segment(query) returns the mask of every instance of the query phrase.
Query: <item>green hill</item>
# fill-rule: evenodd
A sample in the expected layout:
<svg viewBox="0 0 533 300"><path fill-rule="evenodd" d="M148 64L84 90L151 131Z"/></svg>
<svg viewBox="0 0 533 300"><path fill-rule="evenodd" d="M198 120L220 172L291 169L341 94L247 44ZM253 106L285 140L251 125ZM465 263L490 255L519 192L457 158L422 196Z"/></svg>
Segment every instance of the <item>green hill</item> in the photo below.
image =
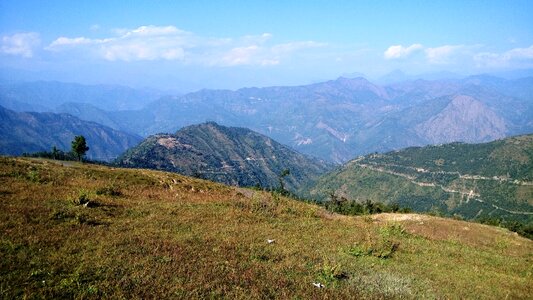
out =
<svg viewBox="0 0 533 300"><path fill-rule="evenodd" d="M319 207L269 193L227 186L170 173L147 170L113 168L67 162L0 157L0 299L35 298L115 299L162 298L189 299L221 298L238 299L278 298L282 299L427 298L457 298L526 299L533 294L531 264L533 242L497 227L415 214L385 214L361 217L350 217L331 214ZM318 289L312 283L324 285Z"/></svg>
<svg viewBox="0 0 533 300"><path fill-rule="evenodd" d="M355 159L338 169L321 177L314 186L307 189L307 195L324 201L332 193L350 200L363 201L368 200L396 203L403 207L408 207L419 212L434 212L449 215L455 215L468 219L492 218L529 223L533 223L533 135L524 135L482 144L474 144L454 143L435 146L415 147L383 154L373 154Z"/></svg>
<svg viewBox="0 0 533 300"><path fill-rule="evenodd" d="M259 186L265 188L279 188L279 175L288 168L290 174L282 179L287 188L293 191L331 169L331 165L316 159L312 159L278 143L274 140L245 128L227 127L211 122L187 127L173 134L161 134L150 136L137 146L129 150L116 160L117 164L121 166L171 171L190 176L199 177L231 185L246 186Z"/></svg>

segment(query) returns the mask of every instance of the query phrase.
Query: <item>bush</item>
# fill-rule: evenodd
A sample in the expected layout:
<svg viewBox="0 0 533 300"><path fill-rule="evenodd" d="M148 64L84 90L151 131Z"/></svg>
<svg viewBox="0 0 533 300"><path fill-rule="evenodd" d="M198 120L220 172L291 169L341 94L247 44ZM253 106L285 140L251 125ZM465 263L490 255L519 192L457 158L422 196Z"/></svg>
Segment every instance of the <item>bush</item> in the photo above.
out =
<svg viewBox="0 0 533 300"><path fill-rule="evenodd" d="M342 268L340 264L335 264L323 263L320 267L318 271L320 280L326 283L333 283L339 280L341 280L349 278L348 274L346 272L342 271Z"/></svg>
<svg viewBox="0 0 533 300"><path fill-rule="evenodd" d="M90 191L89 191L85 189L80 189L78 192L77 196L75 196L72 200L72 202L76 205L83 205L88 206L91 200L90 199Z"/></svg>
<svg viewBox="0 0 533 300"><path fill-rule="evenodd" d="M356 244L347 251L350 255L358 257L367 256L373 256L382 259L386 259L391 258L393 254L398 250L399 246L399 242L394 242L390 240L386 239L381 239L374 242L362 244Z"/></svg>
<svg viewBox="0 0 533 300"><path fill-rule="evenodd" d="M109 185L101 188L98 188L96 191L96 195L119 196L123 195L122 194L121 190L117 187L113 185Z"/></svg>
<svg viewBox="0 0 533 300"><path fill-rule="evenodd" d="M372 240L365 243L360 244L356 244L352 247L348 249L347 253L354 256L358 257L367 256L371 256L376 257L382 259L386 259L391 258L394 253L398 250L400 244L398 240L399 237L406 235L405 230L401 224L394 223L379 228L378 234L379 238L376 240Z"/></svg>

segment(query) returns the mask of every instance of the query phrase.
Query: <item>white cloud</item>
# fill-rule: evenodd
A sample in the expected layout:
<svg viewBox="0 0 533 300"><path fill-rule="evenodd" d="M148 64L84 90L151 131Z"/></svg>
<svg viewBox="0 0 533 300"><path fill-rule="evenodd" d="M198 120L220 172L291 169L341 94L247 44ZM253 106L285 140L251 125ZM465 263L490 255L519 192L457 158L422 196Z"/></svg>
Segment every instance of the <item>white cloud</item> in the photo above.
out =
<svg viewBox="0 0 533 300"><path fill-rule="evenodd" d="M156 60L160 59L167 60L182 60L185 55L184 48L161 45L163 46L146 45L141 43L131 42L130 43L116 44L112 44L102 47L101 54L106 60L113 61L117 61L119 60L124 61L147 60Z"/></svg>
<svg viewBox="0 0 533 300"><path fill-rule="evenodd" d="M150 25L148 26L142 26L130 31L126 32L123 37L138 36L146 37L147 36L172 36L184 34L188 33L173 26L167 26L161 27Z"/></svg>
<svg viewBox="0 0 533 300"><path fill-rule="evenodd" d="M403 45L394 45L389 47L384 53L385 59L410 59L405 61L408 63L423 63L439 65L447 64L449 65L458 64L463 64L468 61L472 62L472 56L475 49L480 47L480 45L443 45L435 47L425 47L420 44L413 44L405 48ZM423 55L418 55L413 58L413 54L418 52L423 53Z"/></svg>
<svg viewBox="0 0 533 300"><path fill-rule="evenodd" d="M115 61L120 60L124 61L147 60L182 60L185 55L185 49L191 45L190 34L173 26L158 27L156 26L142 26L132 30L119 30L120 34L119 36L102 39L92 39L84 37L70 38L64 37L60 37L53 41L46 49L52 51L63 51L67 49L71 49L81 50L87 52L93 52L98 56L110 61Z"/></svg>
<svg viewBox="0 0 533 300"><path fill-rule="evenodd" d="M56 50L60 50L61 47L66 46L73 46L87 44L93 44L97 43L102 42L102 41L90 39L84 37L72 38L63 37L59 37L50 44L46 49L54 51Z"/></svg>
<svg viewBox="0 0 533 300"><path fill-rule="evenodd" d="M324 43L320 43L312 41L303 41L301 42L293 42L281 44L276 45L272 47L272 52L277 53L288 53L304 49L315 48L327 46L328 45Z"/></svg>
<svg viewBox="0 0 533 300"><path fill-rule="evenodd" d="M268 45L273 36L269 33L257 35L248 35L237 38L216 38L199 36L172 26L151 26L142 26L135 29L118 29L114 31L117 36L100 39L92 39L84 37L69 38L65 37L60 37L50 43L46 49L52 51L81 51L109 61L163 60L177 60L189 64L201 64L215 66L260 65L264 66L280 64L281 59L297 52L312 48L320 47L326 45L312 41L299 41L282 44Z"/></svg>
<svg viewBox="0 0 533 300"><path fill-rule="evenodd" d="M260 66L276 65L280 63L283 58L291 55L296 52L308 49L326 46L326 44L312 41L302 41L300 42L293 42L281 44L276 44L272 46L260 45L260 43L252 45L232 48L223 55L221 61L216 59L210 64L215 65L225 66L248 65L262 65ZM244 40L248 40L250 38L245 36Z"/></svg>
<svg viewBox="0 0 533 300"><path fill-rule="evenodd" d="M408 57L408 56L417 51L422 49L424 47L420 44L414 44L407 47L405 47L401 45L394 45L389 47L384 53L384 57L387 59L396 59Z"/></svg>
<svg viewBox="0 0 533 300"><path fill-rule="evenodd" d="M458 51L462 50L466 47L462 45L444 45L439 47L429 48L425 48L426 57L429 63L438 64L448 64L453 62L452 57L459 52Z"/></svg>
<svg viewBox="0 0 533 300"><path fill-rule="evenodd" d="M517 48L510 50L505 53L504 52L504 56L507 60L518 59L533 59L533 45L529 46L531 47L525 48Z"/></svg>
<svg viewBox="0 0 533 300"><path fill-rule="evenodd" d="M232 49L222 57L222 63L229 66L238 65L250 64L252 58L258 51L260 47L253 45L246 47L237 47Z"/></svg>
<svg viewBox="0 0 533 300"><path fill-rule="evenodd" d="M240 40L245 43L258 44L263 44L265 43L272 38L272 34L268 33L264 33L260 35L249 35L243 36Z"/></svg>
<svg viewBox="0 0 533 300"><path fill-rule="evenodd" d="M474 59L478 67L529 67L533 66L533 45L526 48L515 48L502 53L486 52L482 52L475 55Z"/></svg>
<svg viewBox="0 0 533 300"><path fill-rule="evenodd" d="M25 33L19 33L8 36L3 36L1 45L0 50L1 53L6 54L25 57L25 58L29 58L33 57L33 51L40 43L39 33L29 32Z"/></svg>

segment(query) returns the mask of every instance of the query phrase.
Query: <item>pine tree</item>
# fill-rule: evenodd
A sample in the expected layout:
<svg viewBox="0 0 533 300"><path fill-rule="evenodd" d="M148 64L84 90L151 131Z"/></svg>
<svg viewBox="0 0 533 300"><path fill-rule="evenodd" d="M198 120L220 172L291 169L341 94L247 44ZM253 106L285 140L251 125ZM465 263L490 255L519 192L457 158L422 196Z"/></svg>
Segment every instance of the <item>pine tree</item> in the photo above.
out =
<svg viewBox="0 0 533 300"><path fill-rule="evenodd" d="M79 161L82 161L82 158L89 149L89 148L86 143L85 137L81 135L79 136L75 136L74 140L72 142L72 150L77 156Z"/></svg>

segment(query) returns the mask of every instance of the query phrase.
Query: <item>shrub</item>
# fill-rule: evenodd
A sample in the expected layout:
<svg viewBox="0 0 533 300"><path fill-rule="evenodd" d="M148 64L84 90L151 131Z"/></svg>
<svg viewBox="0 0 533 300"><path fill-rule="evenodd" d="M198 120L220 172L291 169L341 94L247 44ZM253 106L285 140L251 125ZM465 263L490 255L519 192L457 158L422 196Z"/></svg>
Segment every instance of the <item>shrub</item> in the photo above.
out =
<svg viewBox="0 0 533 300"><path fill-rule="evenodd" d="M113 185L109 185L101 188L98 188L96 191L96 195L119 196L123 195L122 194L121 190L117 187Z"/></svg>
<svg viewBox="0 0 533 300"><path fill-rule="evenodd" d="M40 182L40 178L39 173L37 170L33 170L33 169L28 171L27 176L28 180L29 180L36 183Z"/></svg>
<svg viewBox="0 0 533 300"><path fill-rule="evenodd" d="M336 281L349 278L348 274L346 272L342 271L342 268L340 264L330 264L326 262L327 263L324 263L320 266L318 271L320 280L326 283L332 283Z"/></svg>
<svg viewBox="0 0 533 300"><path fill-rule="evenodd" d="M348 249L347 253L353 256L359 257L366 256L371 256L376 257L382 259L386 259L391 258L394 253L398 250L400 244L397 238L406 234L405 229L399 224L389 224L379 228L379 239L360 244L356 244Z"/></svg>
<svg viewBox="0 0 533 300"><path fill-rule="evenodd" d="M90 199L90 191L89 191L85 189L81 189L78 191L78 195L74 197L75 198L71 201L76 205L88 205L91 200Z"/></svg>
<svg viewBox="0 0 533 300"><path fill-rule="evenodd" d="M371 256L376 257L382 259L386 259L391 258L393 254L398 250L399 246L399 242L395 242L387 239L379 239L378 241L362 244L356 244L348 249L347 253L353 256L359 257L366 256Z"/></svg>

